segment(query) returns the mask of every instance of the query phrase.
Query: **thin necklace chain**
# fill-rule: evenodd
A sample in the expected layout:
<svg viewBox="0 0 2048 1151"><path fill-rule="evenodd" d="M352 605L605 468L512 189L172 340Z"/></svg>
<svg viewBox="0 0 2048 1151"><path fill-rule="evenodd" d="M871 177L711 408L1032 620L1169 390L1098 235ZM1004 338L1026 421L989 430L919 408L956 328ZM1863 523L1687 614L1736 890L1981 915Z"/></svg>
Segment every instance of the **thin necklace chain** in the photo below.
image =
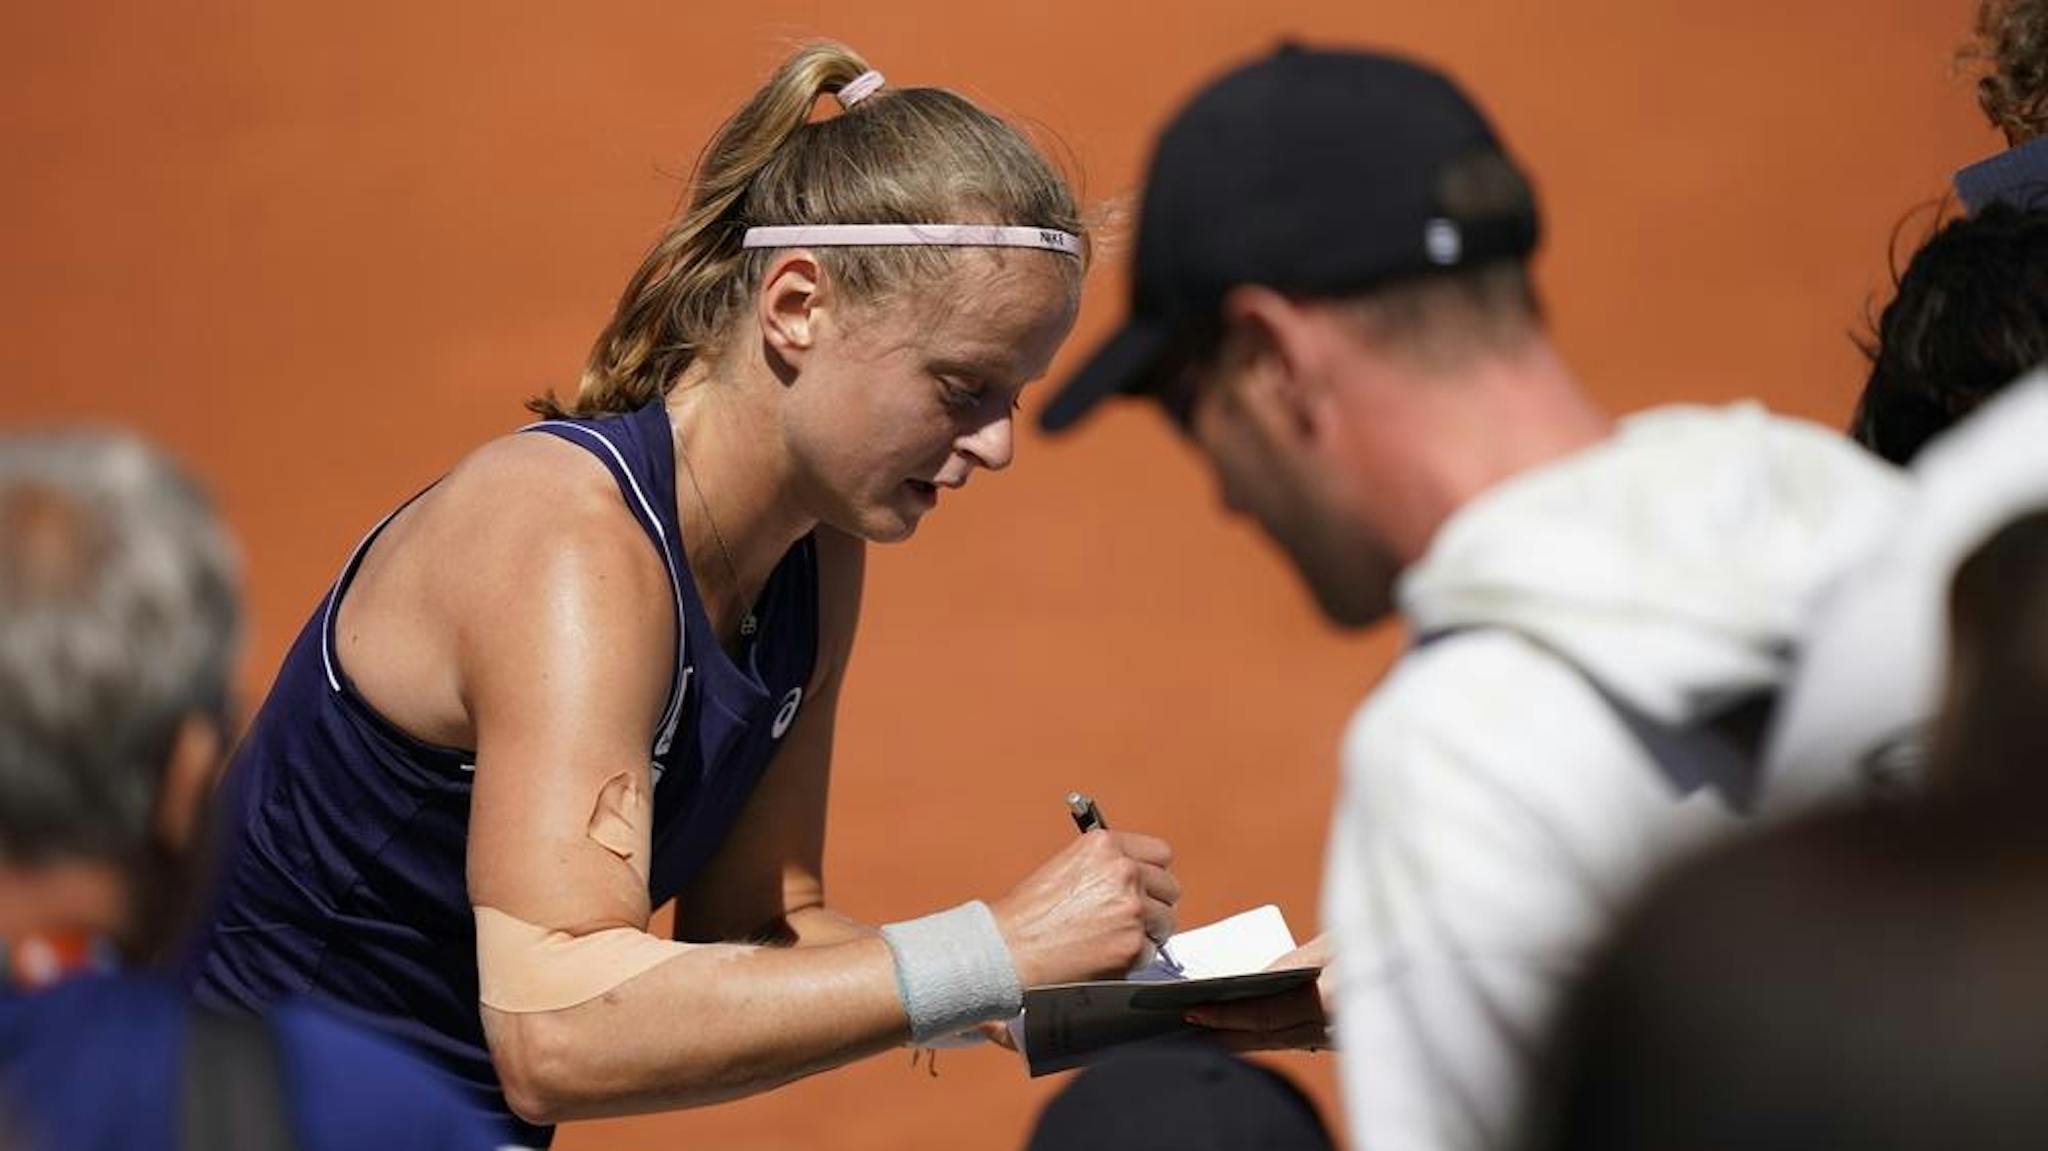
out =
<svg viewBox="0 0 2048 1151"><path fill-rule="evenodd" d="M744 594L733 558L713 515L696 476L688 452L678 445L678 453L682 460L698 504L711 530L733 585L735 595ZM758 630L758 622L750 605L743 616L740 627L740 635L751 636Z"/></svg>

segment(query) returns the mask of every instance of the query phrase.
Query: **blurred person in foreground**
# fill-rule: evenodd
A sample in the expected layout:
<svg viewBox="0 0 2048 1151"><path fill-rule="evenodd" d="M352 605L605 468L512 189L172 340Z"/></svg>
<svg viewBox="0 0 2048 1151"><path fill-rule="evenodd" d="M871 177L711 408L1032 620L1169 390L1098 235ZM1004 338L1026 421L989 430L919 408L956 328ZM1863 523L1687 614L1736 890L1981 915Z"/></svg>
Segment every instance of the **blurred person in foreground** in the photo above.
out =
<svg viewBox="0 0 2048 1151"><path fill-rule="evenodd" d="M2041 504L2006 523L1959 565L1949 594L1951 648L1941 716L1936 726L1932 790L1941 795L2048 793L2048 649L2048 499Z"/></svg>
<svg viewBox="0 0 2048 1151"><path fill-rule="evenodd" d="M1924 455L1922 451L2048 358L2048 138L2048 0L1983 0L1965 58L1979 67L1978 103L2012 148L1956 174L1955 186L1971 215L1941 222L1911 257L1864 348L1872 368L1850 425L1853 438L1890 462L1912 467L1916 493L1902 511L1896 536L1820 608L1797 678L1774 720L1761 792L1766 809L1791 812L1847 794L1887 795L1915 786L1921 777L1945 659L1944 595L1958 558L2014 512L2048 496L2048 462L2038 446L2048 429L2048 397L2028 388L1970 421L1972 430Z"/></svg>
<svg viewBox="0 0 2048 1151"><path fill-rule="evenodd" d="M0 435L0 958L0 1102L19 1145L33 1149L299 1146L326 1149L482 1148L494 1145L482 1123L421 1063L307 1009L287 1005L261 1024L195 1011L173 979L127 969L154 957L175 932L204 867L208 796L230 735L229 688L241 624L235 548L198 488L168 460L135 439L111 434Z"/></svg>
<svg viewBox="0 0 2048 1151"><path fill-rule="evenodd" d="M2038 911L2048 894L2048 844L2029 805L1986 801L1829 811L1683 869L1662 884L1621 933L1574 1003L1564 1026L1567 1048L1548 1065L1561 1079L1550 1104L1533 1112L1530 1151L1663 1151L1674 1148L1741 1148L1745 1151L1941 1148L1977 1151L2038 1146L2048 1113L2048 939Z"/></svg>
<svg viewBox="0 0 2048 1151"><path fill-rule="evenodd" d="M1916 785L1924 769L1930 725L1939 702L1947 650L1946 593L1959 558L2012 515L2048 499L2048 377L2028 371L2048 362L2048 212L1994 203L1975 215L1946 222L1913 254L1865 347L1872 368L1851 425L1853 438L1889 461L1910 467L1913 490L1881 548L1829 593L1815 617L1797 676L1774 718L1761 792L1765 809L1788 812L1849 794L1887 795Z"/></svg>
<svg viewBox="0 0 2048 1151"><path fill-rule="evenodd" d="M1900 493L1892 470L1825 428L1775 417L1756 405L1659 408L1618 421L1596 404L1546 337L1528 266L1539 236L1534 194L1481 113L1443 74L1391 55L1288 48L1210 84L1168 125L1157 146L1138 230L1132 317L1043 413L1053 429L1117 392L1152 396L1214 468L1226 506L1254 518L1291 558L1331 621L1356 628L1399 614L1414 642L1360 711L1348 733L1322 900L1326 936L1283 963L1335 956L1326 995L1201 1013L1240 1045L1319 1042L1325 1006L1333 1006L1347 1107L1356 1142L1373 1150L1501 1146L1513 1130L1533 1054L1562 986L1639 883L1674 852L1739 827L1750 806L1756 738L1818 590L1871 547Z"/></svg>
<svg viewBox="0 0 2048 1151"><path fill-rule="evenodd" d="M1662 881L1627 922L1572 1002L1550 1070L1555 1076L1524 1144L1532 1151L1623 1151L1723 1147L1770 1151L1829 1147L1998 1149L2036 1146L2048 1116L2048 938L2039 911L2048 893L2048 839L2038 832L2048 774L2048 512L2034 511L2005 524L1959 566L1949 597L1955 645L1928 795L1919 802L1831 812L1690 864Z"/></svg>

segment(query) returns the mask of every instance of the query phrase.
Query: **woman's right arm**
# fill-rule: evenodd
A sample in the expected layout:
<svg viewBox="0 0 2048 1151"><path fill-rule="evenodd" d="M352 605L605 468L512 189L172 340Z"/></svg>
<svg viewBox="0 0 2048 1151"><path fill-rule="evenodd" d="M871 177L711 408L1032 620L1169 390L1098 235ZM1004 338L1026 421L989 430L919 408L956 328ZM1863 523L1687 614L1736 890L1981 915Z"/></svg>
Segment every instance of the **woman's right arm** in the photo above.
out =
<svg viewBox="0 0 2048 1151"><path fill-rule="evenodd" d="M477 913L482 1017L493 1060L513 1111L536 1123L691 1106L753 1093L905 1042L911 1035L889 944L874 936L806 949L679 943L648 934L651 815L648 745L669 688L674 629L666 576L635 526L621 518L583 516L506 533L528 543L465 559L475 573L490 573L463 601L457 639L463 696L475 726L477 759L470 823L468 885ZM992 908L1023 984L1098 976L1127 969L1170 919L1175 888L1163 842L1121 833L1081 836Z"/></svg>

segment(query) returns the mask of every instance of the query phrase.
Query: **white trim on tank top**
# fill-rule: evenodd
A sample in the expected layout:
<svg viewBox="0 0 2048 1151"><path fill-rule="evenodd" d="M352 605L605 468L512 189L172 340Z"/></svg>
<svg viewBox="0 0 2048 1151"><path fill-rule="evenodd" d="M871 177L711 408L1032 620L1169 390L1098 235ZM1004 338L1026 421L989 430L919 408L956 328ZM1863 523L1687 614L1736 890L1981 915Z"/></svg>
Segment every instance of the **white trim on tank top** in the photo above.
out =
<svg viewBox="0 0 2048 1151"><path fill-rule="evenodd" d="M682 706L691 670L685 659L687 632L679 572L663 525L617 446L602 433L577 423L560 420L547 420L534 423L520 429L524 432L546 427L562 427L590 436L602 444L611 455L629 484L635 498L657 536L670 579L677 623L676 688L662 721L654 750L656 756L667 754L682 714ZM659 782L660 772L657 764L654 781Z"/></svg>

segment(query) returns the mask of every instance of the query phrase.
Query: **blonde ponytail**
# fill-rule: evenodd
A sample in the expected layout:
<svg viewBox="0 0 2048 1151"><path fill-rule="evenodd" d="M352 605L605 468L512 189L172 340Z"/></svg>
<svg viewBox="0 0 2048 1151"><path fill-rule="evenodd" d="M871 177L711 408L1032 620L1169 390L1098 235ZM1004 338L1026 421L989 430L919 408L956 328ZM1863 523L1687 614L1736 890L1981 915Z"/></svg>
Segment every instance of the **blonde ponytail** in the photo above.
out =
<svg viewBox="0 0 2048 1151"><path fill-rule="evenodd" d="M612 319L596 341L583 372L573 410L575 414L631 411L658 397L724 325L725 286L743 264L739 210L751 180L806 123L819 96L837 91L869 68L851 49L835 43L816 43L797 51L721 128L699 160L687 209L643 260L624 290ZM551 419L568 413L549 395L528 405Z"/></svg>
<svg viewBox="0 0 2048 1151"><path fill-rule="evenodd" d="M1067 183L1016 129L949 91L928 88L884 89L835 118L810 120L818 98L838 91L870 69L862 57L843 45L825 41L800 49L724 124L699 159L686 208L642 261L591 352L573 405L562 405L550 393L527 405L548 418L631 411L664 395L693 360L715 356L775 252L740 247L746 227L769 224L982 222L1055 228L1086 236ZM904 283L943 272L952 255L937 249L849 248L819 252L823 271L853 297L874 297Z"/></svg>

